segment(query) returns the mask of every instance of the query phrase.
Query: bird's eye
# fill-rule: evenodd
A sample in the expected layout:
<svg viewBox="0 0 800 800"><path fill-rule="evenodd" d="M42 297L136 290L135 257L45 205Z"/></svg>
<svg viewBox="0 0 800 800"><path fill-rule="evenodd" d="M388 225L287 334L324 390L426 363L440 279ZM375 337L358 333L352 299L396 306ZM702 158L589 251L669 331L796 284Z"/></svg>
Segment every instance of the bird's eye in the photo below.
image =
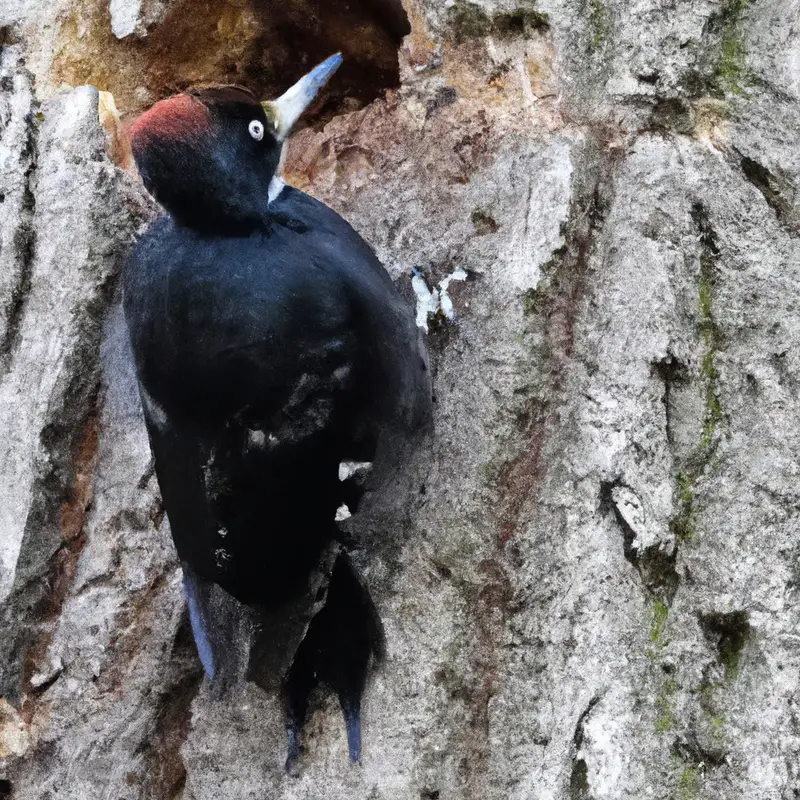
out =
<svg viewBox="0 0 800 800"><path fill-rule="evenodd" d="M250 134L254 139L258 141L262 140L264 133L264 126L262 122L258 120L252 120L249 124L248 129Z"/></svg>

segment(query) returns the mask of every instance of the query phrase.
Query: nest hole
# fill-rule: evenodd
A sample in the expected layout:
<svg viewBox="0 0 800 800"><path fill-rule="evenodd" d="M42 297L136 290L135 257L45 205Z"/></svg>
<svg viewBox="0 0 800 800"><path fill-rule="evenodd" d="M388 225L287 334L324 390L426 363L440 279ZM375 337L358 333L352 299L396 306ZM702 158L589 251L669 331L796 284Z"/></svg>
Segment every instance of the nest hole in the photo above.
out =
<svg viewBox="0 0 800 800"><path fill-rule="evenodd" d="M144 0L136 18L124 18L115 4L79 0L62 22L53 67L53 83L79 85L88 83L113 94L120 111L137 113L163 97L201 83L239 84L268 99L279 95L309 69L337 51L343 52L344 64L306 118L319 121L363 106L399 84L398 47L411 30L400 0L351 0L346 5L325 0L288 0L279 4L262 0L234 0L228 2L201 0Z"/></svg>

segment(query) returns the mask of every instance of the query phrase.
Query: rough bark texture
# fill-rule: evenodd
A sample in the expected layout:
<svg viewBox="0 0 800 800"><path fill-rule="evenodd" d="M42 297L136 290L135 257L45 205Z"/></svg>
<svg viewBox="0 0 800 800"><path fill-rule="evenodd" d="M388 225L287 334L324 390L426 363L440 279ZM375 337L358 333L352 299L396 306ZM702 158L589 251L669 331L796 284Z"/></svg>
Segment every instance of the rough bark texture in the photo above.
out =
<svg viewBox="0 0 800 800"><path fill-rule="evenodd" d="M5 0L0 7L0 599L0 795L23 799L244 798L385 799L794 798L800 796L799 628L800 290L800 39L797 0L411 0L351 3L344 17L326 2L202 3L197 0ZM116 284L128 245L155 210L134 178L109 161L95 89L64 86L90 80L131 112L191 79L240 81L265 91L286 86L321 49L339 46L361 67L339 83L312 126L294 138L285 177L338 209L374 246L389 270L408 288L410 267L423 269L430 286L461 267L469 280L448 286L458 319L431 319L429 339L436 372L436 434L413 490L387 504L382 534L397 545L363 561L387 629L389 659L365 694L363 764L351 766L335 701L323 693L307 727L299 775L283 774L284 734L277 700L248 685L225 702L211 697L190 641L175 558L155 483L117 306Z"/></svg>

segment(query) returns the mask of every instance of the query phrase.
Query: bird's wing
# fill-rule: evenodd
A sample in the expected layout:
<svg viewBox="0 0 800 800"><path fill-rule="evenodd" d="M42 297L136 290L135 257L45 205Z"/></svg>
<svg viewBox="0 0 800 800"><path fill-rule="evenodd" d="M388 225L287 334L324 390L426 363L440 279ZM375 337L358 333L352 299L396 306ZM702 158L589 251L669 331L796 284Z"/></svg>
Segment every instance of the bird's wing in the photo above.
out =
<svg viewBox="0 0 800 800"><path fill-rule="evenodd" d="M327 585L338 550L334 529L336 474L332 466L328 480L318 468L327 445L319 437L320 397L308 397L307 408L295 397L287 408L298 424L290 427L293 439L282 445L270 443L269 434L253 442L253 430L232 420L217 437L183 431L143 389L143 405L162 496L184 572L184 584L192 630L204 669L218 686L226 686L248 673L255 654L260 685L284 675L310 622L324 602Z"/></svg>
<svg viewBox="0 0 800 800"><path fill-rule="evenodd" d="M348 358L351 350L344 332L336 340L300 348L280 360L254 346L228 347L210 355L207 370L211 378L206 397L198 396L195 403L217 405L223 410L220 418L192 418L154 400L143 386L142 395L159 482L178 553L199 574L218 583L243 602L267 604L279 602L309 572L324 543L334 536L334 517L342 495L337 471L351 439L351 420L358 410L351 395L354 376ZM218 387L220 374L228 377L229 386ZM277 371L279 385L272 386Z"/></svg>

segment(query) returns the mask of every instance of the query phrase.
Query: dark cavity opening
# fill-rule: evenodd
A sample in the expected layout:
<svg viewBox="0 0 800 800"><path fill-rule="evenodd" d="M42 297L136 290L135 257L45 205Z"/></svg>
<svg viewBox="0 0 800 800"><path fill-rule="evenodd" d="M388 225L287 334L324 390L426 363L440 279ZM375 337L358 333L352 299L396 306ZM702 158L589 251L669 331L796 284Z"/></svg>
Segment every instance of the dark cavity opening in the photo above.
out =
<svg viewBox="0 0 800 800"><path fill-rule="evenodd" d="M200 83L240 84L267 100L280 94L313 66L339 50L345 61L311 113L319 120L363 106L399 84L398 47L411 30L400 0L351 0L347 3L335 3L328 0L245 0L207 3L202 0L174 0L170 4L146 3L135 31L119 40L113 33L109 4L84 1L62 22L58 45L62 46L53 66L55 80L75 85L89 83L113 93L120 111L135 112L172 93Z"/></svg>
<svg viewBox="0 0 800 800"><path fill-rule="evenodd" d="M730 683L738 677L742 652L751 634L751 627L749 621L749 614L743 610L726 613L712 613L699 615L699 621L704 635L709 644L715 648L718 660L724 669L726 681Z"/></svg>

